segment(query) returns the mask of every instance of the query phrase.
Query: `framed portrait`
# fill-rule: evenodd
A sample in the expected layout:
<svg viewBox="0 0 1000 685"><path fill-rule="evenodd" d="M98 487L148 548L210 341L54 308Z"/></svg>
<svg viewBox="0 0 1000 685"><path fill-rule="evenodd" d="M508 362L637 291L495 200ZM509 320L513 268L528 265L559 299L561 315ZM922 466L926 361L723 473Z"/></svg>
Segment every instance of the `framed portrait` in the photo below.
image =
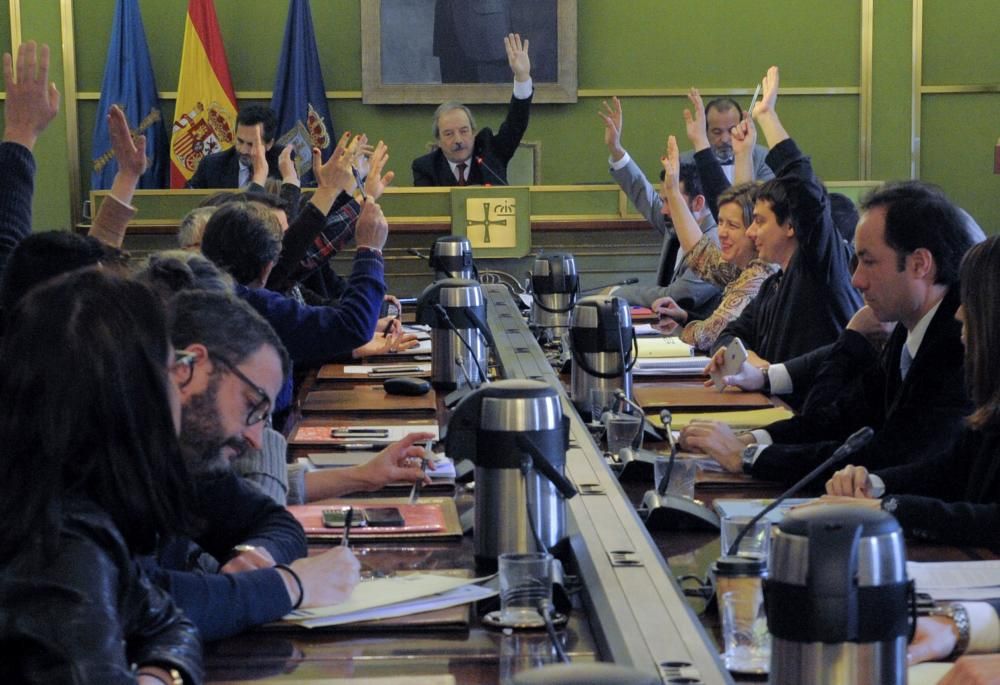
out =
<svg viewBox="0 0 1000 685"><path fill-rule="evenodd" d="M504 103L510 99L513 76L507 60L503 39L508 33L518 33L529 40L535 103L564 103L577 101L577 0L361 0L362 38L362 83L364 104L437 104L451 99L467 103Z"/></svg>

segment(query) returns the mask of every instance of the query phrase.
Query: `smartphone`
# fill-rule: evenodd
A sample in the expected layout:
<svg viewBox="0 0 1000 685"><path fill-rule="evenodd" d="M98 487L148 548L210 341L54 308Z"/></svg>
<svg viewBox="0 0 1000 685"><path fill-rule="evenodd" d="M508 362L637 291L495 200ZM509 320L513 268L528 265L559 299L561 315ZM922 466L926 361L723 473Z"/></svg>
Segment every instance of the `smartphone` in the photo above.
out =
<svg viewBox="0 0 1000 685"><path fill-rule="evenodd" d="M747 359L747 352L740 338L734 338L725 349L724 357L724 361L721 369L713 370L710 375L718 391L722 392L725 387L723 377L738 374L743 364Z"/></svg>
<svg viewBox="0 0 1000 685"><path fill-rule="evenodd" d="M385 428L376 428L352 427L350 428L339 428L331 430L331 436L335 438L344 438L375 439L380 438L387 439L389 436L389 430Z"/></svg>
<svg viewBox="0 0 1000 685"><path fill-rule="evenodd" d="M376 527L404 527L405 521L398 507L372 507L363 510L364 519L369 526Z"/></svg>
<svg viewBox="0 0 1000 685"><path fill-rule="evenodd" d="M322 520L324 527L333 528L343 528L346 524L346 517L349 507L336 508L324 509L322 512ZM364 526L365 522L360 517L355 515L352 520L352 527L360 526Z"/></svg>

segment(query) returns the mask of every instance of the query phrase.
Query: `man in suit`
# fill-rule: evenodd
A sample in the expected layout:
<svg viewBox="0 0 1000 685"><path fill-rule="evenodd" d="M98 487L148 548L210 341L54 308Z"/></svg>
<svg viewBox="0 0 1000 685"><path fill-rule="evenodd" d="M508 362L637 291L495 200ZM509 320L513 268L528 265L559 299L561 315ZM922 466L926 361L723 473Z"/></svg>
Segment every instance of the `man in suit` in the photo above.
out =
<svg viewBox="0 0 1000 685"><path fill-rule="evenodd" d="M972 407L963 384L963 351L960 325L954 318L959 306L958 276L960 260L973 242L962 215L937 188L915 181L884 185L865 200L855 239L859 263L851 280L878 321L899 321L880 356L858 331L847 329L828 353L827 360L838 360L865 370L844 385L835 401L811 407L805 413L751 433L736 435L726 425L717 423L694 424L681 432L684 447L709 454L728 470L770 480L794 481L831 455L840 442L865 424L876 429L874 440L850 457L850 462L871 469L911 463L945 450L956 440Z"/></svg>
<svg viewBox="0 0 1000 685"><path fill-rule="evenodd" d="M253 176L252 162L255 145L263 145L268 166L268 176L281 179L278 160L284 146L275 145L277 122L276 115L270 108L256 105L243 107L238 113L236 125L236 144L229 149L211 154L202 159L196 171L188 183L189 188L244 188L248 186Z"/></svg>
<svg viewBox="0 0 1000 685"><path fill-rule="evenodd" d="M435 150L415 159L412 164L414 186L453 186L458 185L507 184L507 164L515 153L528 124L532 93L531 66L528 54L529 40L521 41L519 34L509 34L504 40L509 65L514 75L514 86L507 116L495 135L489 127L478 131L471 110L458 102L446 102L439 106L434 114L433 133L438 146Z"/></svg>

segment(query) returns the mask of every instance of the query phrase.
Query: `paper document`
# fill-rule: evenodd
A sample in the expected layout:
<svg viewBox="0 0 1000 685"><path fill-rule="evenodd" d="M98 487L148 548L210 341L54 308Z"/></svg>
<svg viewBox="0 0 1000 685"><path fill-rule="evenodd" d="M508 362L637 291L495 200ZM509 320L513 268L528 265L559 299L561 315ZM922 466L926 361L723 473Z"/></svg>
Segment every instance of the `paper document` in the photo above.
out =
<svg viewBox="0 0 1000 685"><path fill-rule="evenodd" d="M941 662L928 662L915 665L908 668L908 685L935 685L940 682L952 667L953 663Z"/></svg>
<svg viewBox="0 0 1000 685"><path fill-rule="evenodd" d="M973 601L1000 598L1000 561L989 560L983 561L949 562L907 562L907 574L915 583L917 591L928 593L936 600L952 599Z"/></svg>
<svg viewBox="0 0 1000 685"><path fill-rule="evenodd" d="M637 342L639 351L638 355L640 359L680 357L691 357L693 353L693 347L676 337L661 337L640 337Z"/></svg>
<svg viewBox="0 0 1000 685"><path fill-rule="evenodd" d="M477 602L497 594L497 591L480 585L470 584L425 597L347 614L296 621L298 625L308 628L324 627L373 620L386 619L449 608L455 606Z"/></svg>
<svg viewBox="0 0 1000 685"><path fill-rule="evenodd" d="M790 418L795 414L791 411L781 407L772 407L763 409L725 411L713 412L672 412L671 427L676 430L681 430L694 421L719 421L728 425L735 430L749 430L759 428L774 422ZM650 415L649 420L658 427L663 427L658 415Z"/></svg>
<svg viewBox="0 0 1000 685"><path fill-rule="evenodd" d="M661 376L668 375L700 375L709 361L707 357L695 356L686 357L660 358L639 358L633 368L633 375L656 375Z"/></svg>
<svg viewBox="0 0 1000 685"><path fill-rule="evenodd" d="M340 604L331 606L296 610L285 616L284 620L296 622L351 616L347 621L369 620L377 617L369 614L372 610L437 595L481 582L486 578L473 579L462 577L439 575L428 573L417 573L384 578L379 578L363 582L356 587L348 600ZM488 588L482 588L489 593L494 592ZM335 625L332 621L322 625Z"/></svg>
<svg viewBox="0 0 1000 685"><path fill-rule="evenodd" d="M742 517L750 517L754 516L774 501L773 499L716 499L712 505L721 518ZM790 498L767 514L766 518L774 524L778 524L785 515L794 507L812 501L812 498Z"/></svg>
<svg viewBox="0 0 1000 685"><path fill-rule="evenodd" d="M634 324L634 331L636 336L646 337L662 335L660 331L653 327L653 325L649 323Z"/></svg>

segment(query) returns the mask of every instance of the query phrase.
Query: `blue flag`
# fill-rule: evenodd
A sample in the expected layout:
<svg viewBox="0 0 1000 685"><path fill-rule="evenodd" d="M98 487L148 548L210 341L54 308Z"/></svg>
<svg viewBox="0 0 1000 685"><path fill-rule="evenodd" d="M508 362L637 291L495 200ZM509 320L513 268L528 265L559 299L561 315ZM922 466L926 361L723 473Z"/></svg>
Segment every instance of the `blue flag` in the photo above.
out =
<svg viewBox="0 0 1000 685"><path fill-rule="evenodd" d="M166 139L152 65L137 0L117 0L93 140L93 166L91 189L109 189L118 167L117 162L113 157L106 117L113 103L122 108L134 135L146 134L146 153L150 166L140 179L138 187L144 189L164 188L166 169Z"/></svg>
<svg viewBox="0 0 1000 685"><path fill-rule="evenodd" d="M308 0L290 0L289 10L281 56L270 106L276 113L278 121L278 144L291 145L295 148L295 159L300 178L305 186L313 181L311 147L319 147L325 160L332 152L333 131L315 39L310 8Z"/></svg>

